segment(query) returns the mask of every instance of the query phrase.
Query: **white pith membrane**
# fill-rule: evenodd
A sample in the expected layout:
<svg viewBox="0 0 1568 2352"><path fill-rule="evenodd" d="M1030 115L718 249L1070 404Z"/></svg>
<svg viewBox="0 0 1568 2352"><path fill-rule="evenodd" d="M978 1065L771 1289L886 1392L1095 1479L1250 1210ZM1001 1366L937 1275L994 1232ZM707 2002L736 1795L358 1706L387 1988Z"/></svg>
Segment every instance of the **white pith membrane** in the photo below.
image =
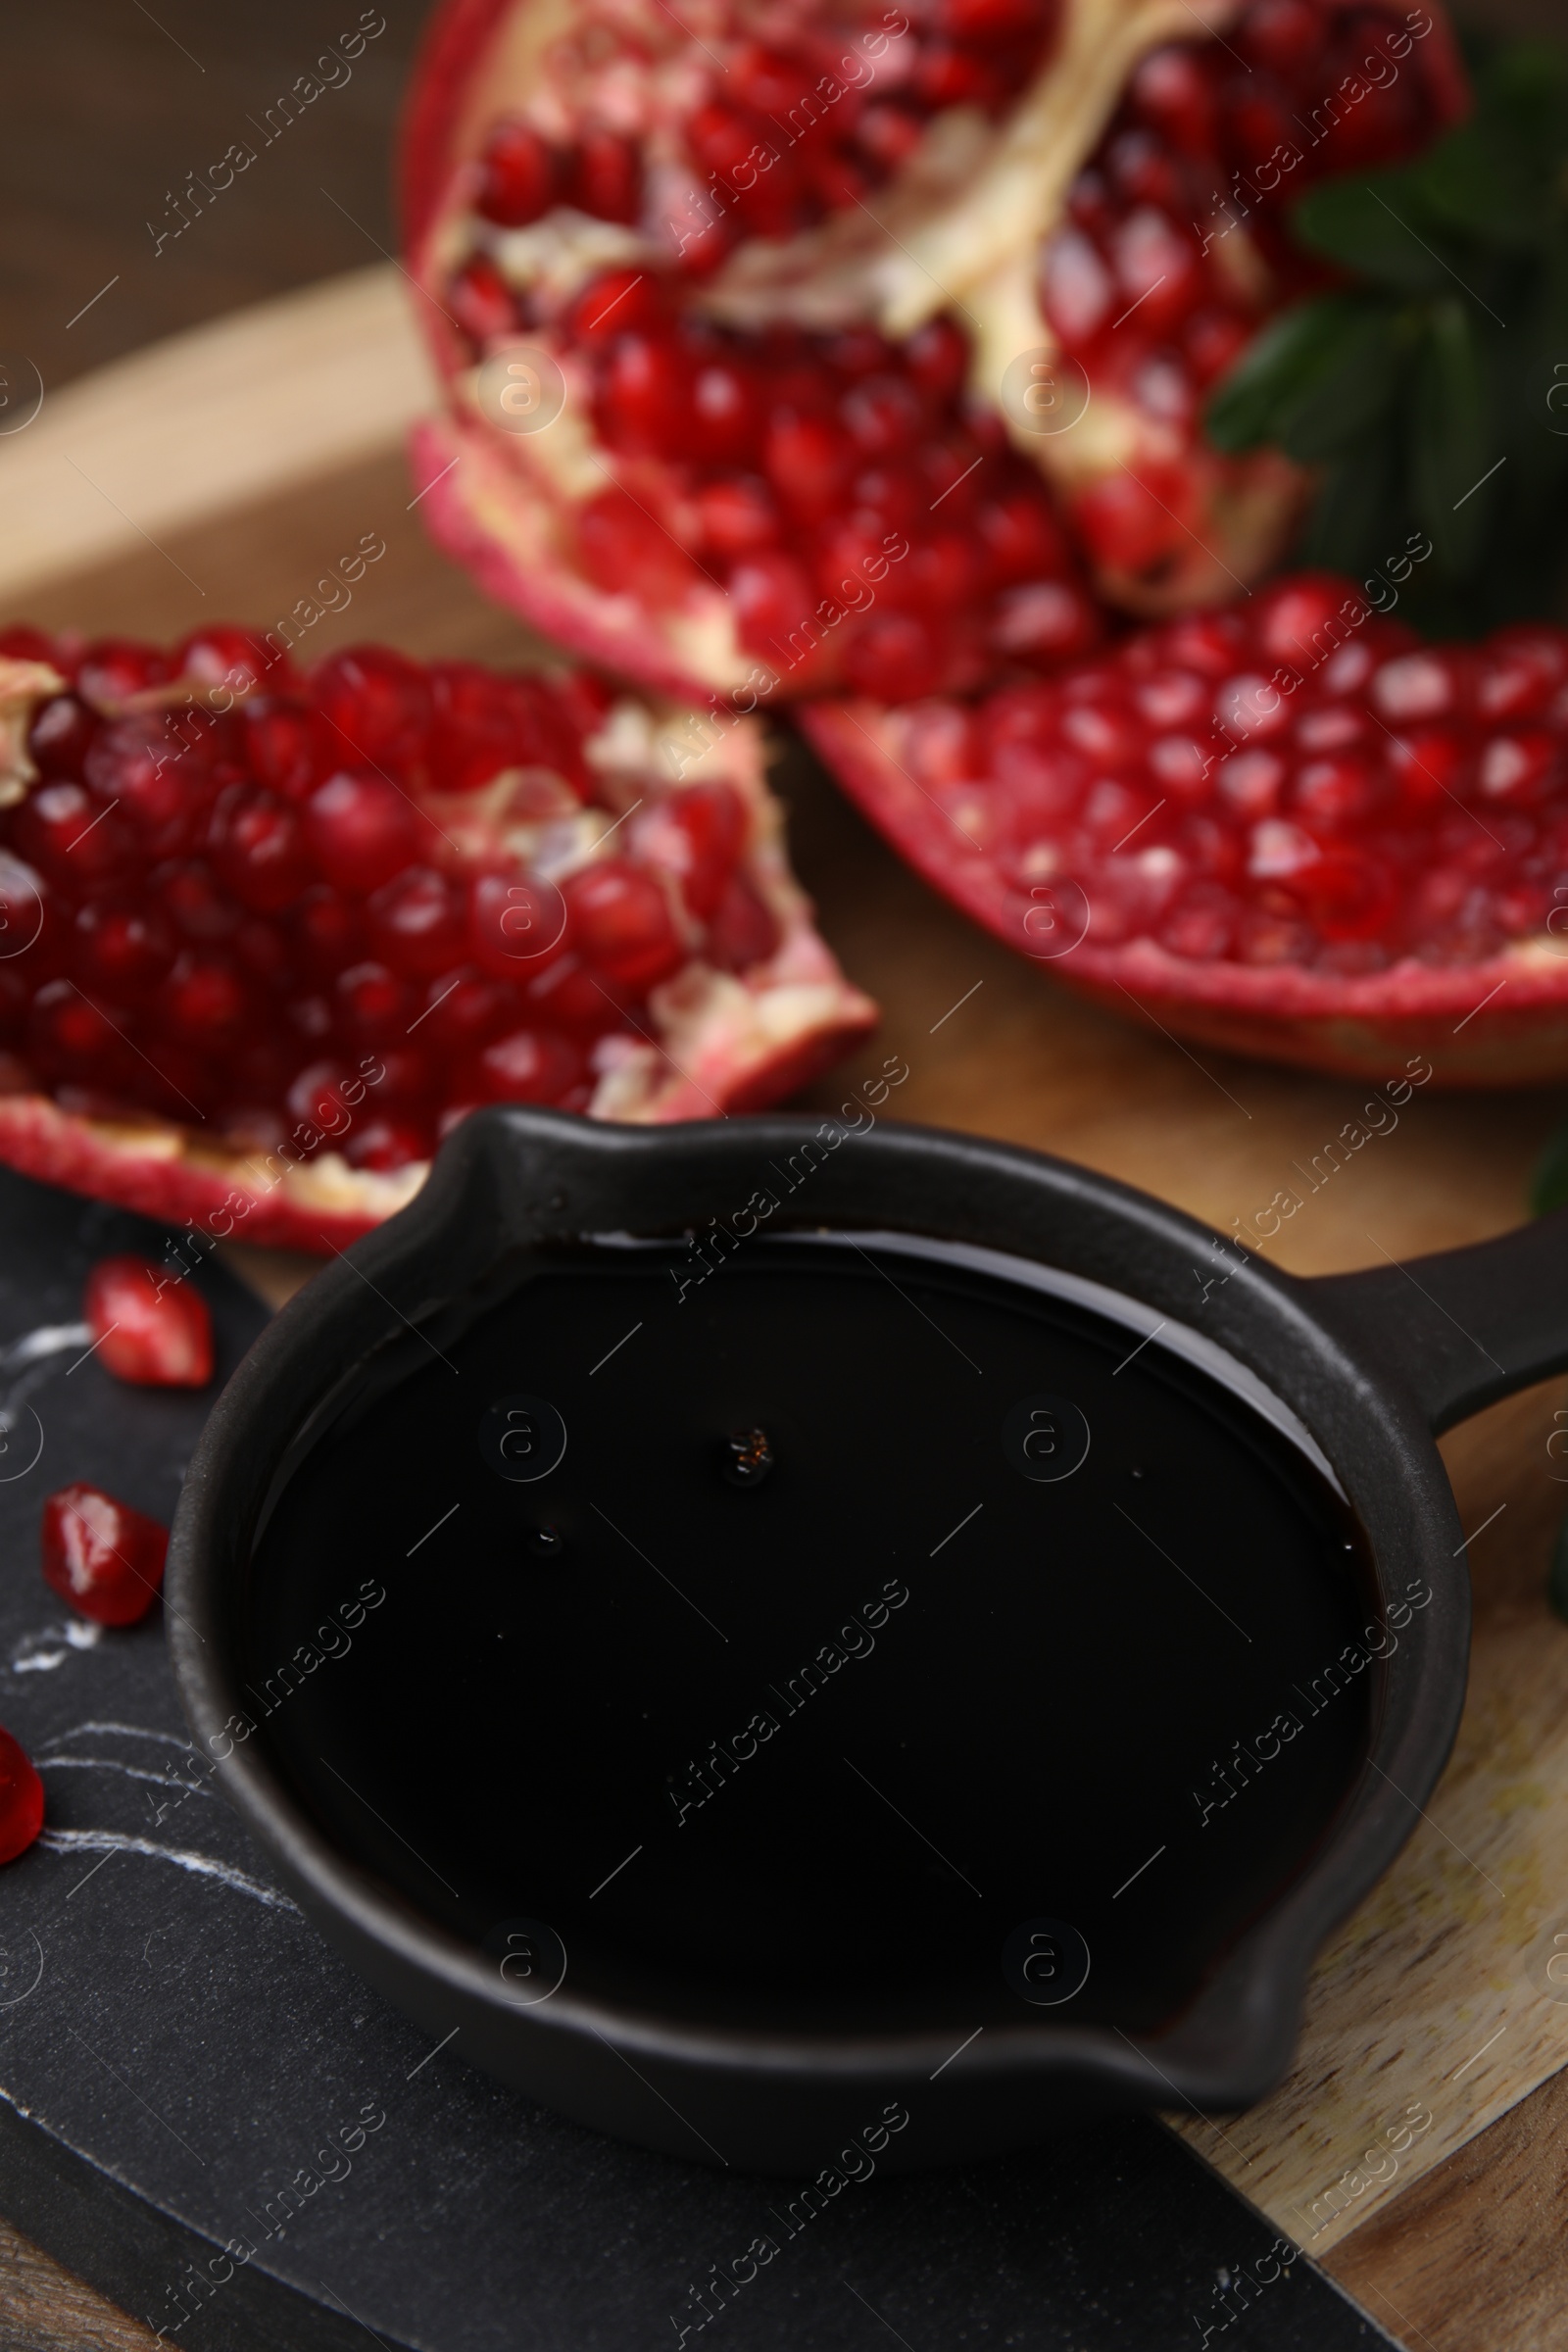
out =
<svg viewBox="0 0 1568 2352"><path fill-rule="evenodd" d="M758 657L739 644L726 590L701 578L655 615L638 597L604 592L576 568L570 518L579 507L616 482L637 489L638 468L597 442L587 367L548 322L512 337L552 355L566 389L561 416L536 433L500 430L441 308L441 289L466 259L487 254L514 291L542 295L551 312L607 267L666 270L704 186L679 138L679 125L721 79L717 45L735 36L738 11L710 0L674 14L656 0L528 0L511 10L469 81L447 195L411 267L430 298L418 307L449 383L450 411L417 429L414 457L432 528L491 591L578 648L678 691L697 681L726 695L756 684ZM1054 357L1059 347L1040 305L1040 249L1063 220L1068 190L1102 137L1138 63L1154 48L1222 34L1241 12L1239 0L1063 0L1055 43L1012 111L998 124L973 105L935 113L907 159L868 205L854 202L793 237L747 237L709 278L678 281L682 310L745 331L783 321L813 331L867 323L897 341L945 313L970 341L969 394L1002 416L1010 443L1061 500L1127 467L1190 459L1191 434L1102 387L1071 429L1045 435L1026 428L1003 393L1003 376L1021 353ZM523 229L499 228L473 212L480 148L498 120L517 117L553 140L569 138L585 89L597 120L639 141L648 161L645 215L630 228L561 206ZM1278 558L1298 516L1307 478L1275 451L1210 459L1212 533L1155 590L1127 573L1101 570L1099 591L1135 612L1153 613L1219 600ZM1265 315L1270 272L1254 241L1238 225L1215 247L1218 263ZM897 90L898 41L874 60L877 89ZM744 20L760 32L812 10ZM808 664L791 688L817 682Z"/></svg>
<svg viewBox="0 0 1568 2352"><path fill-rule="evenodd" d="M589 1117L648 1125L708 1116L782 1095L877 1024L877 1006L850 983L813 926L811 905L789 869L782 808L765 785L763 737L755 722L709 723L684 708L623 697L581 748L607 804L584 807L563 779L544 769L508 768L475 793L416 796L454 846L449 871L494 866L499 849L534 875L555 883L621 850L620 817L689 785L725 783L741 798L749 830L735 866L772 914L779 940L773 954L739 976L692 958L647 997L652 1033L644 1042L614 1030L589 1055L596 1079ZM336 1150L300 1145L307 1157L235 1147L215 1130L179 1124L151 1111L108 1118L66 1106L28 1083L15 1057L0 1054L0 1163L162 1218L187 1217L217 1237L335 1249L407 1204L429 1172L423 1160L389 1173L353 1167ZM38 705L66 689L67 681L44 663L0 657L0 808L17 806L38 777L25 746ZM133 698L122 709L202 699L184 682ZM660 874L678 927L689 942L699 935L668 877Z"/></svg>

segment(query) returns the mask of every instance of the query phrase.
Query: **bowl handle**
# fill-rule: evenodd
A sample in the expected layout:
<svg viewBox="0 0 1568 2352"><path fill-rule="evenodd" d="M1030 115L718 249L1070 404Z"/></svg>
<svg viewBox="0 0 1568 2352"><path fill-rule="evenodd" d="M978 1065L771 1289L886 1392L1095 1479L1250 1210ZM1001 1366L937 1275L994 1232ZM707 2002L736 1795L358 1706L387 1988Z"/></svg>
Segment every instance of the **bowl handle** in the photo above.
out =
<svg viewBox="0 0 1568 2352"><path fill-rule="evenodd" d="M1568 1369L1568 1207L1486 1243L1350 1274L1315 1278L1305 1286L1318 1307L1367 1355L1413 1392L1436 1435L1517 1390Z"/></svg>

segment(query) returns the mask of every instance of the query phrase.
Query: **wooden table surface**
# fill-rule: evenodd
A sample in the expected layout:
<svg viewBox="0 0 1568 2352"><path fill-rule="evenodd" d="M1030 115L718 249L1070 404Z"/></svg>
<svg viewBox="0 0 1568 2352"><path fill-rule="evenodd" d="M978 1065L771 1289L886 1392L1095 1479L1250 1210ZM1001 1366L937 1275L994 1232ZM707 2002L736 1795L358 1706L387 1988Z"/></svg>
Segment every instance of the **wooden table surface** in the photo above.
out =
<svg viewBox="0 0 1568 2352"><path fill-rule="evenodd" d="M310 276L369 262L389 234L381 178L391 93L418 11L387 1L380 53L272 158L267 203L195 224L184 252L149 259L145 216L206 152L321 35L299 0L274 0L267 26L222 26L192 0L166 0L157 15L75 2L15 20L23 64L0 98L0 167L30 232L4 264L9 346L35 358L48 390L36 424L0 440L0 613L168 636L220 614L267 624L367 529L389 545L347 612L319 623L309 652L373 634L417 653L517 659L527 640L423 542L396 441L422 389L394 276L384 269L58 390L81 367ZM1492 1522L1472 1552L1478 1622L1470 1702L1454 1762L1404 1857L1319 1962L1298 2062L1282 2090L1245 2120L1174 2126L1408 2346L1449 2352L1568 2344L1568 2254L1561 2245L1568 2015L1543 1974L1553 1932L1568 1928L1568 1634L1544 1607L1544 1567L1568 1497L1546 1449L1561 1384L1500 1405L1444 1442L1466 1529ZM873 1058L896 1049L911 1066L901 1114L1064 1152L1168 1198L1224 1231L1255 1211L1351 1117L1366 1090L1185 1051L1073 1000L968 924L899 865L796 747L780 765L797 863L846 968L885 1008ZM1399 1123L1309 1198L1279 1239L1280 1261L1303 1273L1348 1267L1484 1237L1519 1221L1531 1160L1566 1105L1560 1096L1415 1097ZM0 2226L0 2344L150 2348L153 2338ZM1415 2107L1432 2119L1391 2158L1391 2118ZM121 283L68 329L61 289L76 304L117 274ZM322 318L353 321L346 361ZM1564 22L1560 0L1532 10L1538 22ZM836 1104L840 1083L825 1080L810 1099ZM39 136L49 109L70 136Z"/></svg>

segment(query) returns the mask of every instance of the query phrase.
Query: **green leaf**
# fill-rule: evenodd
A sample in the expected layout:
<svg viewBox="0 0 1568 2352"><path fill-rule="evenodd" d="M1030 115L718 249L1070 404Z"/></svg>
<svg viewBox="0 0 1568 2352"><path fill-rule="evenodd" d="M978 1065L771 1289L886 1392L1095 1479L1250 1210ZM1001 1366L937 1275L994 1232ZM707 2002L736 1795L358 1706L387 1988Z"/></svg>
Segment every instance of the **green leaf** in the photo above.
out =
<svg viewBox="0 0 1568 2352"><path fill-rule="evenodd" d="M1411 172L1424 209L1451 227L1504 246L1539 245L1550 231L1549 176L1527 147L1498 138L1493 125L1473 122L1439 144Z"/></svg>
<svg viewBox="0 0 1568 2352"><path fill-rule="evenodd" d="M1302 563L1357 575L1371 570L1399 548L1407 532L1397 498L1398 451L1387 426L1349 451L1327 471L1297 553Z"/></svg>
<svg viewBox="0 0 1568 2352"><path fill-rule="evenodd" d="M1255 337L1211 397L1205 418L1209 438L1219 450L1233 455L1278 439L1277 415L1295 399L1322 354L1332 351L1342 333L1343 298L1301 304L1280 315Z"/></svg>
<svg viewBox="0 0 1568 2352"><path fill-rule="evenodd" d="M1508 44L1490 60L1477 79L1477 115L1485 122L1496 122L1506 134L1527 143L1537 155L1547 162L1568 148L1568 52L1551 43L1521 41Z"/></svg>
<svg viewBox="0 0 1568 2352"><path fill-rule="evenodd" d="M1334 295L1309 302L1284 314L1255 339L1210 400L1206 420L1210 440L1228 454L1272 442L1305 465L1336 454L1363 434L1393 402L1398 379L1399 336L1397 318L1385 296Z"/></svg>
<svg viewBox="0 0 1568 2352"><path fill-rule="evenodd" d="M1330 179L1296 205L1292 218L1296 235L1312 249L1362 277L1407 293L1435 293L1453 281L1431 240L1441 231L1421 205L1418 186L1410 172L1398 171L1365 178Z"/></svg>
<svg viewBox="0 0 1568 2352"><path fill-rule="evenodd" d="M1418 204L1458 230L1508 246L1539 245L1554 234L1561 210L1560 170L1568 145L1568 55L1546 45L1519 43L1497 52L1478 77L1476 110L1470 121L1446 136L1408 171Z"/></svg>
<svg viewBox="0 0 1568 2352"><path fill-rule="evenodd" d="M1434 305L1414 361L1409 469L1415 513L1432 539L1440 566L1451 576L1472 568L1485 536L1494 498L1492 483L1483 480L1496 464L1483 357L1470 311L1452 295Z"/></svg>
<svg viewBox="0 0 1568 2352"><path fill-rule="evenodd" d="M1535 1169L1530 1192L1530 1205L1533 1215L1543 1215L1568 1203L1568 1119L1548 1139Z"/></svg>
<svg viewBox="0 0 1568 2352"><path fill-rule="evenodd" d="M1315 368L1304 373L1295 395L1277 414L1277 439L1286 453L1300 464L1313 464L1341 454L1367 434L1392 407L1401 382L1403 346L1398 314L1382 300L1343 305L1340 332L1320 350Z"/></svg>

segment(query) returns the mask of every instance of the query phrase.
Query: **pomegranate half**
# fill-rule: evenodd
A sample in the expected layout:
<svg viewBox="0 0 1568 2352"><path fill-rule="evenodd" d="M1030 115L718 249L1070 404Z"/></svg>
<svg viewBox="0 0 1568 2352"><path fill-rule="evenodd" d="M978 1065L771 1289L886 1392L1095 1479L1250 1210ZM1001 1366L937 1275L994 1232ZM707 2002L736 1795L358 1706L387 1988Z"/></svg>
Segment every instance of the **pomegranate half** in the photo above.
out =
<svg viewBox="0 0 1568 2352"><path fill-rule="evenodd" d="M431 528L492 593L568 646L661 690L756 700L843 689L888 703L1055 666L1088 651L1098 631L1083 565L1101 595L1144 613L1217 603L1277 560L1299 514L1309 478L1274 451L1221 457L1200 429L1205 395L1277 310L1323 275L1287 235L1288 205L1324 174L1410 156L1465 109L1464 80L1442 22L1391 0L705 0L679 11L638 0L446 0L415 75L404 142L406 242L448 408L416 434L416 465Z"/></svg>
<svg viewBox="0 0 1568 2352"><path fill-rule="evenodd" d="M868 816L922 874L999 937L1079 991L1184 1038L1275 1060L1383 1079L1416 1057L1442 1085L1480 1087L1558 1081L1568 1072L1568 631L1543 623L1511 626L1473 646L1427 645L1345 580L1304 572L1273 583L1243 607L1157 623L1056 679L1004 688L974 703L930 699L897 709L822 703L800 714L808 736Z"/></svg>
<svg viewBox="0 0 1568 2352"><path fill-rule="evenodd" d="M352 648L300 676L278 650L237 628L207 628L169 654L126 640L54 640L19 627L0 632L0 1159L29 1174L223 1238L331 1250L408 1200L442 1135L470 1108L491 1102L550 1102L604 1118L659 1123L772 1102L875 1025L876 1009L840 972L791 873L756 728L619 697L582 674L508 675L459 662L421 666L382 647Z"/></svg>

